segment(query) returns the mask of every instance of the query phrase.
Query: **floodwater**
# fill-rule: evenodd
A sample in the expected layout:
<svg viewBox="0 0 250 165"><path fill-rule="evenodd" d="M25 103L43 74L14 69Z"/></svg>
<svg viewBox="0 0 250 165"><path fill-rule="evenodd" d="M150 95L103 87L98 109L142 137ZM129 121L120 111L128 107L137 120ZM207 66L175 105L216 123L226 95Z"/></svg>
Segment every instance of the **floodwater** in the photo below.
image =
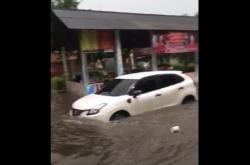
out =
<svg viewBox="0 0 250 165"><path fill-rule="evenodd" d="M76 119L67 115L73 101L78 98L67 94L52 95L51 114L51 164L54 165L198 165L198 107L196 102L190 104L177 106L151 112L146 113L128 118L119 122L105 123L93 120L81 119ZM170 128L177 125L180 126L180 133L171 133Z"/></svg>

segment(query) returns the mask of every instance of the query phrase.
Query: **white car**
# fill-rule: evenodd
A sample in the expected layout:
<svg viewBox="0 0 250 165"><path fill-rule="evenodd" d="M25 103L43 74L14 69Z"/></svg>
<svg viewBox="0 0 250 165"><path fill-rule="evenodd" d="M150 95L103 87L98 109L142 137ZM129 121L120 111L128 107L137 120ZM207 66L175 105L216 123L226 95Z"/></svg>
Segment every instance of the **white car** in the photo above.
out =
<svg viewBox="0 0 250 165"><path fill-rule="evenodd" d="M180 71L152 71L148 72L143 72L135 73L119 76L117 77L106 85L97 93L86 96L81 98L74 102L70 111L70 115L80 117L100 120L106 122L120 119L125 117L132 116L146 112L180 104L189 102L197 100L197 94L196 87L192 79Z"/></svg>

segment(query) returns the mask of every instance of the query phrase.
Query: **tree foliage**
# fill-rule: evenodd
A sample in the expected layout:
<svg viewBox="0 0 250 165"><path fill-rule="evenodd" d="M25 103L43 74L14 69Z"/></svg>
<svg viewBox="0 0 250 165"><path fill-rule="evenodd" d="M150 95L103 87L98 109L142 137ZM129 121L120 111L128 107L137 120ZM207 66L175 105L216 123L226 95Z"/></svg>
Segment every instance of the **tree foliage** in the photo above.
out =
<svg viewBox="0 0 250 165"><path fill-rule="evenodd" d="M77 0L51 0L51 6L52 8L61 9L76 9L78 4L79 4L79 1Z"/></svg>

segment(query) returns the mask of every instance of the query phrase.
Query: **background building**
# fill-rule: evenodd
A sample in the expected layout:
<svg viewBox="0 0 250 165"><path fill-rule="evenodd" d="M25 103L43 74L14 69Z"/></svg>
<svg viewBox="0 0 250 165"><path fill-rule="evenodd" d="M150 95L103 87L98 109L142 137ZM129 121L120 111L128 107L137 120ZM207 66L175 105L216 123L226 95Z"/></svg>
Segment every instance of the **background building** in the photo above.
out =
<svg viewBox="0 0 250 165"><path fill-rule="evenodd" d="M173 16L149 14L141 14L97 11L87 10L66 10L58 9L51 12L52 28L52 37L51 68L52 76L64 76L69 80L77 82L81 82L86 85L90 83L101 83L122 74L147 70L162 70L175 69L188 72L194 71L198 46L198 18L187 16Z"/></svg>

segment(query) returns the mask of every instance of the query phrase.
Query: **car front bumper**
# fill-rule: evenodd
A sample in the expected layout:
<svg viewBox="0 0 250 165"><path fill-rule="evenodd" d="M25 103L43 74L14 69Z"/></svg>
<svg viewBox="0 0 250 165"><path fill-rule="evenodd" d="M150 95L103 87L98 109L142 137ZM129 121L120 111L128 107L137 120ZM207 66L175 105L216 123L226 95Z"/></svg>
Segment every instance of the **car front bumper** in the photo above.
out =
<svg viewBox="0 0 250 165"><path fill-rule="evenodd" d="M84 118L97 120L105 122L108 122L109 121L106 116L106 115L100 112L96 114L91 115L87 115L88 111L84 111L80 113L82 114L77 115L73 115L73 111L74 110L70 109L69 114L70 116L80 118Z"/></svg>

